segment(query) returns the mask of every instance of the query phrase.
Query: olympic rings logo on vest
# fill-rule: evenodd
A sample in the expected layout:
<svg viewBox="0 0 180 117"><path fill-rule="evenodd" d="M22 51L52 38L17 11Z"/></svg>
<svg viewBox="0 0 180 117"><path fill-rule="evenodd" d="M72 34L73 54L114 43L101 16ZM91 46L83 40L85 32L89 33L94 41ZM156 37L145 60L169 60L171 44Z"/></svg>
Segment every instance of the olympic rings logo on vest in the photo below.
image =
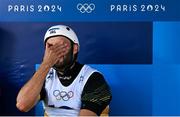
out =
<svg viewBox="0 0 180 117"><path fill-rule="evenodd" d="M91 3L89 4L85 3L85 4L78 3L77 5L77 9L82 13L91 13L94 9L95 11L95 4Z"/></svg>
<svg viewBox="0 0 180 117"><path fill-rule="evenodd" d="M67 92L65 91L55 90L54 89L53 94L57 100L61 100L62 98L63 101L67 101L74 96L74 93L71 91Z"/></svg>

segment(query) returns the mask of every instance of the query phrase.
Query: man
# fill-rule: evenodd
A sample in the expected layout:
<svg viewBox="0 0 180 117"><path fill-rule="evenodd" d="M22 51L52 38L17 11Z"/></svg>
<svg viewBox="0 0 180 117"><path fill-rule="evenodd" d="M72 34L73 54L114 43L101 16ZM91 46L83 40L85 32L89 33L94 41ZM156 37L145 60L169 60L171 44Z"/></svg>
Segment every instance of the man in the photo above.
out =
<svg viewBox="0 0 180 117"><path fill-rule="evenodd" d="M42 62L39 68L35 73L31 79L23 86L19 93L17 97L17 103L16 105L19 110L26 112L33 108L39 100L44 100L45 111L46 115L51 116L57 116L55 115L62 116L99 116L102 112L109 104L111 100L111 93L109 87L101 73L87 65L83 65L77 62L77 57L80 47L78 39L74 31L70 27L62 25L56 25L58 26L53 26L47 30L44 38L45 48L46 46L44 57Z"/></svg>

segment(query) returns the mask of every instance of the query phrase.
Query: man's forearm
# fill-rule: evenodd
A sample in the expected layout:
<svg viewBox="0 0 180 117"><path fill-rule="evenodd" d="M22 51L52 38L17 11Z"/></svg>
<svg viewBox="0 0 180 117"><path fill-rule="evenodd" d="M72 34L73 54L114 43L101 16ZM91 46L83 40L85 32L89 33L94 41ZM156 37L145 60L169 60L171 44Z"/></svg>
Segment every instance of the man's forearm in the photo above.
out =
<svg viewBox="0 0 180 117"><path fill-rule="evenodd" d="M46 76L48 73L51 67L44 63L42 63L37 71L33 76L21 89L17 97L17 103L16 105L19 110L26 112L30 110L37 102L39 99L40 92L44 83Z"/></svg>

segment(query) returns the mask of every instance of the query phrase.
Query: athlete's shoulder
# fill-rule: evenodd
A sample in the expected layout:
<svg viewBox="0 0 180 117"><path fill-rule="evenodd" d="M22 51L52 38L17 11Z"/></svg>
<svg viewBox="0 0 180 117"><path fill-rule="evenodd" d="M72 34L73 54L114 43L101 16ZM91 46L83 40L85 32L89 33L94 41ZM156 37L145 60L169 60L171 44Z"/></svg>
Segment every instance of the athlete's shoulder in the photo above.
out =
<svg viewBox="0 0 180 117"><path fill-rule="evenodd" d="M86 109L90 110L94 112L99 116L101 113L105 108L110 103L112 95L111 92L110 88L104 77L102 73L98 72L93 72L90 76L84 87L82 94L81 100L82 102L81 109Z"/></svg>

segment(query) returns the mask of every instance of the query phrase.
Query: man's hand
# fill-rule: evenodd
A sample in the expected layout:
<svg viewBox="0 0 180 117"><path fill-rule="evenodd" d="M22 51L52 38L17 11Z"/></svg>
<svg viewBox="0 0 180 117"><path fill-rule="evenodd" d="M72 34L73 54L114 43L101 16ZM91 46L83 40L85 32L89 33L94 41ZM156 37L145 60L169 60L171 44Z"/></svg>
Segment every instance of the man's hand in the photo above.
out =
<svg viewBox="0 0 180 117"><path fill-rule="evenodd" d="M69 48L67 45L68 44L60 43L54 44L54 45L47 42L46 45L45 55L44 56L43 61L39 68L30 80L23 86L19 92L18 96L17 97L17 103L16 105L18 109L24 112L26 112L30 110L31 108L35 106L39 99L40 92L42 88L46 77L50 69L57 61L61 61L63 60L63 56L68 52Z"/></svg>
<svg viewBox="0 0 180 117"><path fill-rule="evenodd" d="M43 64L44 63L49 66L51 67L56 63L59 61L63 61L63 57L68 51L68 49L67 44L59 43L53 45L47 42L46 45L47 43L45 53L43 60Z"/></svg>

